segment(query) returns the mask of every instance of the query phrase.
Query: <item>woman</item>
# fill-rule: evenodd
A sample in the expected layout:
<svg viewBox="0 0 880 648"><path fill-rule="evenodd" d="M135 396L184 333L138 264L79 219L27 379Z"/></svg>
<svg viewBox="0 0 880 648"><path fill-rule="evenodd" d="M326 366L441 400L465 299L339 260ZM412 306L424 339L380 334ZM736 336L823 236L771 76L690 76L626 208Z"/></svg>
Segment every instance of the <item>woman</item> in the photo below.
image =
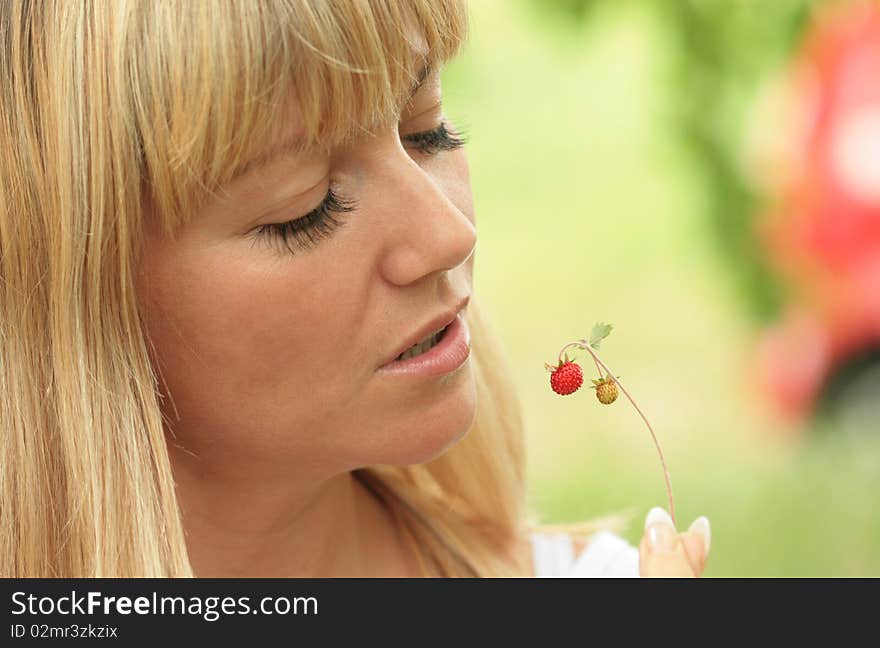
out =
<svg viewBox="0 0 880 648"><path fill-rule="evenodd" d="M0 4L0 125L4 150L0 159L0 427L4 435L1 469L0 570L4 576L546 576L574 569L575 550L615 546L635 573L632 547L590 523L566 533L539 527L526 507L521 422L496 338L480 311L472 283L476 231L463 142L442 112L439 72L466 35L465 8L453 0L379 0L368 3L220 1L9 3ZM708 546L699 529L680 535L661 519L640 546L642 575L701 574ZM651 553L648 536L666 540L671 552ZM424 352L442 329L436 351Z"/></svg>

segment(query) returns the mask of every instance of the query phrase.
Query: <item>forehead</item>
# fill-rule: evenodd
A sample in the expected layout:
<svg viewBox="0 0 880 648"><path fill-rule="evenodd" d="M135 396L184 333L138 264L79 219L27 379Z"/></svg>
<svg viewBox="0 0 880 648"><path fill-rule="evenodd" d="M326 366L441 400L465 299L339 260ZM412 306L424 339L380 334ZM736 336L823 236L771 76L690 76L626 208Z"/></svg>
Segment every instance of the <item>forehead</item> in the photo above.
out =
<svg viewBox="0 0 880 648"><path fill-rule="evenodd" d="M452 56L457 48L437 36L430 20L424 27L411 11L403 11L394 27L374 33L380 40L375 42L366 36L358 40L367 48L360 56L351 57L351 52L340 51L324 56L316 50L305 52L289 70L273 102L276 107L264 115L263 124L245 155L233 163L232 173L223 184L228 184L265 168L281 157L299 157L305 154L329 155L336 147L351 143L364 136L385 130L397 122L411 105L411 99L426 79L439 91L439 75L430 75Z"/></svg>
<svg viewBox="0 0 880 648"><path fill-rule="evenodd" d="M314 47L307 47L287 69L286 80L278 79L281 85L264 117L262 126L244 155L234 162L232 172L224 184L237 180L267 166L280 156L310 154L328 155L335 147L350 143L363 136L386 129L399 120L414 93L430 72L429 64L437 68L455 52L448 43L437 37L437 26L431 18L423 27L422 20L413 11L405 10L398 14L390 26L373 25L380 30L360 32L351 27L351 42L337 51L323 53Z"/></svg>
<svg viewBox="0 0 880 648"><path fill-rule="evenodd" d="M253 174L283 156L301 154L308 151L308 134L306 130L302 104L295 90L291 88L286 97L277 122L272 126L267 147L248 162L236 176L238 178ZM401 110L424 84L433 71L426 61L425 57L421 56L414 49L413 60L414 71L411 71L412 81L409 94L401 103ZM399 110L397 114L387 116L390 123L399 117Z"/></svg>

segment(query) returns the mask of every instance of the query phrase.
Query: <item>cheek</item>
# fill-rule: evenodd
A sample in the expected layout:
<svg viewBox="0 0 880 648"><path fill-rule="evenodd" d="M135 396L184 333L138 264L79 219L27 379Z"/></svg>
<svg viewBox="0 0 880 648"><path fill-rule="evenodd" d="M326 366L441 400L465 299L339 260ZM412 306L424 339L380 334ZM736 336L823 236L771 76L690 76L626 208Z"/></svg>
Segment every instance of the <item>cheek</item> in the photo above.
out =
<svg viewBox="0 0 880 648"><path fill-rule="evenodd" d="M187 401L191 410L226 408L223 403L234 403L238 411L245 412L250 408L267 410L292 401L284 394L301 393L314 380L328 381L331 369L323 359L329 356L343 334L343 322L326 304L333 304L336 314L345 296L329 294L321 286L344 286L346 282L327 279L327 271L309 267L308 263L282 259L258 266L252 259L228 256L222 265L203 258L195 263L165 263L153 273L153 287L149 293L150 320L149 328L165 373L176 400L180 397Z"/></svg>

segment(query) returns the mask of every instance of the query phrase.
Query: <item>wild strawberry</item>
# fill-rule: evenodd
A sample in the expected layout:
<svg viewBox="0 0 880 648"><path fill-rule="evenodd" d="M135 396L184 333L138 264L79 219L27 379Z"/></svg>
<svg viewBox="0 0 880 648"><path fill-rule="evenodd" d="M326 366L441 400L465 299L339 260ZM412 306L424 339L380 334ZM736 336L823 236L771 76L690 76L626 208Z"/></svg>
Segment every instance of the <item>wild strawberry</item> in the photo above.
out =
<svg viewBox="0 0 880 648"><path fill-rule="evenodd" d="M567 353L564 361L560 359L558 364L555 368L551 365L545 364L548 370L552 372L550 378L550 385L554 392L561 395L568 395L573 393L579 389L583 383L583 372L581 367L576 363L568 359Z"/></svg>
<svg viewBox="0 0 880 648"><path fill-rule="evenodd" d="M618 388L614 379L610 376L607 376L598 380L592 380L597 398L602 404L611 404L618 398Z"/></svg>
<svg viewBox="0 0 880 648"><path fill-rule="evenodd" d="M593 350L598 350L602 341L609 335L613 327L609 324L597 323L593 328L589 339L582 339L566 344L559 352L559 358L569 347L575 347L589 352L599 372L599 380L592 380L597 398L602 404L610 404L616 401L618 394L618 388L623 391L646 425L658 452L663 470L666 486L670 517L675 522L674 504L670 477L658 439L648 419L630 395L618 382L619 376L612 376L607 366L601 361ZM551 372L551 386L556 393L569 394L580 388L583 378L582 370L578 365L570 361L566 354L564 363L561 359L558 366L545 364L546 369Z"/></svg>

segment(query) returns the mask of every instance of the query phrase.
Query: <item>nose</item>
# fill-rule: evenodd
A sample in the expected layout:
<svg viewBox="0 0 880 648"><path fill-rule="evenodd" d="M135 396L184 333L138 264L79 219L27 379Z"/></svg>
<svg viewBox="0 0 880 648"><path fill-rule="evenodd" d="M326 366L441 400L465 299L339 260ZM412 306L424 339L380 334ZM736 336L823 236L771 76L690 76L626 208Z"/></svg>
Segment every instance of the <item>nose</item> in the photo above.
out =
<svg viewBox="0 0 880 648"><path fill-rule="evenodd" d="M416 163L398 143L396 151L386 156L382 174L383 212L388 218L388 235L381 259L381 272L386 280L398 285L407 285L433 273L449 271L467 262L474 252L477 238L474 222L462 209L470 209L470 192L466 164L456 169L455 163L435 165L443 170L432 174ZM449 196L456 196L463 204L460 209Z"/></svg>

